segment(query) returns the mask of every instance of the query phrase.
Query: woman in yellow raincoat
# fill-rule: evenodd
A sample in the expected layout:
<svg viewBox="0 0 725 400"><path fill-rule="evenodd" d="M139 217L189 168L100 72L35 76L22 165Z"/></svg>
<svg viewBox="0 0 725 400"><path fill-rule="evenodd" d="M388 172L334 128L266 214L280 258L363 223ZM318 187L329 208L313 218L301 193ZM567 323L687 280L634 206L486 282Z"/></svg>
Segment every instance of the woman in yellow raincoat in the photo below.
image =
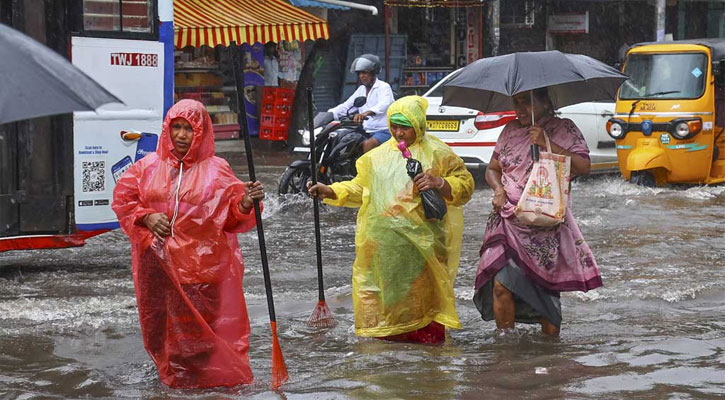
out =
<svg viewBox="0 0 725 400"><path fill-rule="evenodd" d="M459 263L463 222L462 207L471 197L474 187L474 182L463 161L444 143L434 136L425 135L427 100L418 96L408 96L393 103L387 110L388 124L393 138L359 158L356 164L358 174L353 180L335 183L329 186L319 183L309 188L310 195L324 199L325 203L337 206L360 207L357 218L356 243L356 257L353 267L353 302L355 318L355 331L358 336L404 341L441 344L445 339L445 327L461 328L455 306L454 283ZM442 220L426 220L419 191L435 190L447 201L447 213ZM406 161L398 147L399 140L405 142L413 157L421 162L424 172L411 179L406 172Z"/></svg>

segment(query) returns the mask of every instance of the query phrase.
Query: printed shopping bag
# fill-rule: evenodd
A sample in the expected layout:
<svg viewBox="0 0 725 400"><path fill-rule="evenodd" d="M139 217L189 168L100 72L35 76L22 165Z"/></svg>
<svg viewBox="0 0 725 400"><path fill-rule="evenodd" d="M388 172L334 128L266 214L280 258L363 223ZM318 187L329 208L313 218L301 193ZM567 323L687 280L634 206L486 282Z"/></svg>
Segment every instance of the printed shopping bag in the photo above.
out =
<svg viewBox="0 0 725 400"><path fill-rule="evenodd" d="M551 147L549 139L545 136L547 148L547 152L541 152L539 161L535 162L522 195L515 209L515 214L518 220L525 225L540 226L555 226L564 220L568 202L570 174L570 157L553 153Z"/></svg>

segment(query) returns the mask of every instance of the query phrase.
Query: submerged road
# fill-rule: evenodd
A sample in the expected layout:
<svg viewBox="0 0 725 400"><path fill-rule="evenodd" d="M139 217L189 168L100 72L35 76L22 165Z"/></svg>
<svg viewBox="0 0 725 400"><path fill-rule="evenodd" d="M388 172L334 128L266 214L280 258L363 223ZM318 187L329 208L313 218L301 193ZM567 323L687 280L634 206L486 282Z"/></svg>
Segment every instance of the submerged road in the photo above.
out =
<svg viewBox="0 0 725 400"><path fill-rule="evenodd" d="M398 399L427 398L452 399L510 398L549 399L700 399L725 397L725 186L657 189L635 187L614 176L600 176L576 182L572 188L575 214L600 266L605 287L586 293L563 293L563 321L561 338L554 340L541 335L537 326L519 325L516 333L500 335L492 322L482 321L471 300L480 244L493 193L487 187L478 188L466 208L462 258L455 289L463 329L451 331L445 346L436 348L358 338L352 333L351 267L354 256L355 210L322 207L323 255L328 302L339 325L328 332L304 326L318 299L311 200L301 197L276 197L276 184L285 167L271 158L256 172L268 190L264 219L281 343L291 379L279 394L268 390L271 342L256 231L240 235L246 266L245 289L252 327L250 356L256 383L234 389L183 391L163 387L142 345L130 267L130 244L119 230L89 240L86 247L47 251L0 253L0 398L179 398ZM231 158L240 178L246 179L243 159Z"/></svg>

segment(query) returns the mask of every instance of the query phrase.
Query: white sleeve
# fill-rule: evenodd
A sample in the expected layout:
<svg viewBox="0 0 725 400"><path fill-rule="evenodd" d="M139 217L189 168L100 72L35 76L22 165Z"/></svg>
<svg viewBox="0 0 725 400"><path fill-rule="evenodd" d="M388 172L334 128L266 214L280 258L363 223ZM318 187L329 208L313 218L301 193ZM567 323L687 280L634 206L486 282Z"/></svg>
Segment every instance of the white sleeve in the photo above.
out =
<svg viewBox="0 0 725 400"><path fill-rule="evenodd" d="M377 94L376 100L376 104L372 105L368 110L373 112L377 115L383 115L387 112L388 106L394 102L394 98L392 90L389 85L381 85Z"/></svg>
<svg viewBox="0 0 725 400"><path fill-rule="evenodd" d="M358 90L356 90L349 98L342 103L328 110L328 111L333 113L335 119L339 119L342 116L346 114L349 109L353 107L354 100L357 95Z"/></svg>

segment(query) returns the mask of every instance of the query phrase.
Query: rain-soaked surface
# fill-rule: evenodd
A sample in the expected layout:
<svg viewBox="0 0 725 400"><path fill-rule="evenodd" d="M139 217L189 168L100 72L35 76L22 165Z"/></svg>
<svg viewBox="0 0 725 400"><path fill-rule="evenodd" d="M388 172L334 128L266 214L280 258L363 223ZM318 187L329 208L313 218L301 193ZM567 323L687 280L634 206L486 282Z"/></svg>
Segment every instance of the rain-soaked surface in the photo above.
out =
<svg viewBox="0 0 725 400"><path fill-rule="evenodd" d="M163 387L142 345L130 269L130 245L119 230L89 240L86 247L48 251L10 252L0 255L0 398L100 397L111 398L199 398L380 399L433 398L443 399L516 398L548 399L571 398L699 399L725 397L725 186L655 189L632 186L611 175L596 177L574 183L574 212L600 266L605 286L592 292L562 294L564 320L560 340L543 337L536 326L519 325L516 333L500 335L492 322L482 322L470 299L485 221L490 208L491 189L479 187L465 209L466 224L461 265L456 283L461 330L451 331L444 347L391 343L354 337L350 279L354 250L355 209L322 208L324 261L327 300L339 325L330 331L317 331L304 325L318 298L311 200L299 197L280 199L274 193L282 166L267 166L257 172L269 192L264 218L281 342L291 379L278 394L268 390L271 342L256 231L240 235L246 263L245 289L252 326L250 357L256 381L252 386L221 390L183 391ZM244 168L238 168L239 176L245 178Z"/></svg>

